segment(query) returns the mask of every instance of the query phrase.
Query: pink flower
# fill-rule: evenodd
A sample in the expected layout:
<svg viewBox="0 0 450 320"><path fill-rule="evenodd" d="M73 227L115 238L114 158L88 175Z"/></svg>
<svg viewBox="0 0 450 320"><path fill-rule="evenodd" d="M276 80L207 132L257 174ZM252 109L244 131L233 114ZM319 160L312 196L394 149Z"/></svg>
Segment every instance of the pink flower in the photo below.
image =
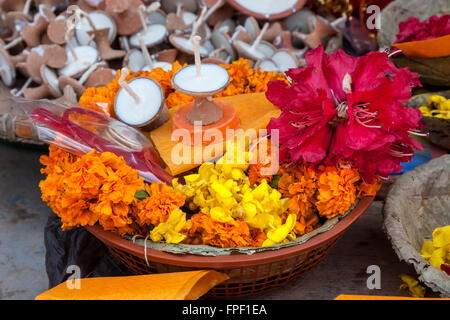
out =
<svg viewBox="0 0 450 320"><path fill-rule="evenodd" d="M415 17L410 17L407 21L399 23L399 32L397 35L397 39L395 43L409 42L414 41L433 39L433 38L445 36L450 34L450 15L447 14L440 17L432 16L425 21L421 22Z"/></svg>
<svg viewBox="0 0 450 320"><path fill-rule="evenodd" d="M369 181L376 175L384 177L401 169L400 163L410 160L413 154L413 148L420 149L421 145L409 137L408 133L416 133L420 125L421 114L419 110L403 107L403 103L411 97L411 89L419 84L418 74L410 72L408 68L397 69L385 53L373 52L359 58L351 57L340 50L327 57L322 46L306 54L306 68L292 69L286 73L292 81L289 86L282 82L269 83L266 95L269 101L280 107L282 114L278 119L271 119L268 127L269 133L279 129L280 145L280 160L297 162L304 161L316 164L323 161L336 164L343 162L350 163L359 169L361 174Z"/></svg>

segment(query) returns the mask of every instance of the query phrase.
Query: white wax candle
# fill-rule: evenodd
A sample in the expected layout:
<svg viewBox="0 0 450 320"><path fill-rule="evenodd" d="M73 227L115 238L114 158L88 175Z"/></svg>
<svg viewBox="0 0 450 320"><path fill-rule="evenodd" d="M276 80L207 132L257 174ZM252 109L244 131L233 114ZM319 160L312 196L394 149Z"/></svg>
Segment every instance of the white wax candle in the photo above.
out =
<svg viewBox="0 0 450 320"><path fill-rule="evenodd" d="M229 82L229 75L227 70L220 66L213 64L201 64L199 77L197 76L196 65L190 65L178 71L173 78L173 82L181 89L186 91L202 93L212 92L224 87Z"/></svg>
<svg viewBox="0 0 450 320"><path fill-rule="evenodd" d="M182 37L173 37L172 40L173 41L182 47L189 51L195 52L194 51L194 45L192 41L186 38ZM204 47L200 45L199 48L200 54L201 56L205 56L208 54L208 50Z"/></svg>
<svg viewBox="0 0 450 320"><path fill-rule="evenodd" d="M197 16L195 14L188 11L184 11L186 12L183 12L182 17L183 23L186 25L190 25L196 20Z"/></svg>
<svg viewBox="0 0 450 320"><path fill-rule="evenodd" d="M140 33L142 34L142 38L145 45L148 46L154 45L162 41L167 34L167 29L165 26L158 24L154 24L152 25L147 25L148 31L147 33L142 29L137 33L131 36L130 39L129 43L134 47L140 47L139 40L136 34Z"/></svg>
<svg viewBox="0 0 450 320"><path fill-rule="evenodd" d="M238 45L240 46L247 52L251 55L258 59L263 59L267 57L267 55L265 54L260 50L261 44L260 44L255 48L252 47L252 45L240 40L237 40Z"/></svg>
<svg viewBox="0 0 450 320"><path fill-rule="evenodd" d="M141 51L139 50L133 49L135 50L131 52L128 58L128 63L127 67L130 68L131 71L136 72L142 69L145 65L146 64L145 59Z"/></svg>
<svg viewBox="0 0 450 320"><path fill-rule="evenodd" d="M161 87L160 87L154 82L145 78L135 78L127 83L130 88L139 98L139 102L136 102L132 96L125 90L119 90L115 102L115 113L120 120L129 125L136 126L142 125L156 116L162 103Z"/></svg>
<svg viewBox="0 0 450 320"><path fill-rule="evenodd" d="M297 66L295 59L287 52L283 51L278 51L272 58L273 61L277 64L280 69L280 71L284 72L292 68L296 68Z"/></svg>
<svg viewBox="0 0 450 320"><path fill-rule="evenodd" d="M236 3L249 10L253 12L266 15L279 13L287 10L293 7L299 0L256 0L236 0Z"/></svg>
<svg viewBox="0 0 450 320"><path fill-rule="evenodd" d="M59 69L59 73L62 75L68 76L70 77L75 75L86 70L93 64L97 61L98 53L96 49L90 46L80 46L74 48L75 54L76 52L77 59L73 56L70 50L67 50L67 62L63 68Z"/></svg>
<svg viewBox="0 0 450 320"><path fill-rule="evenodd" d="M97 30L109 28L108 35L108 40L112 41L115 32L115 28L114 23L109 16L101 12L94 11L88 14L93 24ZM86 32L93 31L93 30L87 18L83 17L77 25L76 30L76 37L78 41L81 45L88 45L90 41L90 35Z"/></svg>
<svg viewBox="0 0 450 320"><path fill-rule="evenodd" d="M61 90L60 90L58 82L58 78L56 74L51 69L46 66L44 66L44 73L47 80L48 84L54 91L60 93L58 94L62 94Z"/></svg>
<svg viewBox="0 0 450 320"><path fill-rule="evenodd" d="M258 66L261 71L265 71L276 72L278 71L278 68L276 64L271 60L262 60Z"/></svg>

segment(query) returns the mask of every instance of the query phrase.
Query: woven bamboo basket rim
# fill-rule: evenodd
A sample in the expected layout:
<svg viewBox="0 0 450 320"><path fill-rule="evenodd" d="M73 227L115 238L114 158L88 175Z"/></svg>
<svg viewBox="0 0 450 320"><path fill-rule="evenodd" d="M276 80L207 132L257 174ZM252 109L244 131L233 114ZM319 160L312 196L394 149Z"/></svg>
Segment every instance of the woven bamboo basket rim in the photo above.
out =
<svg viewBox="0 0 450 320"><path fill-rule="evenodd" d="M352 211L351 211L333 227L329 230L319 234L313 237L304 243L274 250L269 250L252 254L235 254L219 256L205 256L190 254L178 254L170 253L150 248L146 250L148 259L153 262L184 267L209 268L218 269L227 269L247 267L275 262L291 258L310 251L341 236L352 224L360 218L369 207L373 201L375 197L363 197ZM144 258L145 250L143 246L134 243L108 231L104 231L99 225L86 227L87 230L108 246L122 250L139 257Z"/></svg>

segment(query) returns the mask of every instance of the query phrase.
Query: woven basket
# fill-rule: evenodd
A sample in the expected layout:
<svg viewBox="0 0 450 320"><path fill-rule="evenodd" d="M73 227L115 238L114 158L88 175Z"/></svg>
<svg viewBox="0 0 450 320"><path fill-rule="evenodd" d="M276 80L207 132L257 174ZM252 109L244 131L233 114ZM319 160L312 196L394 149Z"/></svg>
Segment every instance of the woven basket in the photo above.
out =
<svg viewBox="0 0 450 320"><path fill-rule="evenodd" d="M106 245L115 257L121 261L133 274L142 274L176 272L204 269L213 269L228 274L230 279L209 291L205 298L224 299L237 298L261 294L281 287L293 280L303 275L325 258L329 251L338 241L347 229L357 220L361 217L373 201L374 197L365 197L359 201L355 208L351 211L331 229L315 236L303 244L282 248L278 250L269 250L252 254L235 254L223 256L204 256L188 254L175 254L147 248L147 262L144 257L144 247L133 243L110 232L106 232L100 226L86 227L89 231Z"/></svg>
<svg viewBox="0 0 450 320"><path fill-rule="evenodd" d="M384 219L383 225L386 233L399 259L413 265L421 281L434 291L439 292L445 297L450 297L450 277L427 262L420 254L423 243L426 239L431 239L433 230L438 227L450 225L450 155L443 155L402 175L396 180L388 193L383 211Z"/></svg>

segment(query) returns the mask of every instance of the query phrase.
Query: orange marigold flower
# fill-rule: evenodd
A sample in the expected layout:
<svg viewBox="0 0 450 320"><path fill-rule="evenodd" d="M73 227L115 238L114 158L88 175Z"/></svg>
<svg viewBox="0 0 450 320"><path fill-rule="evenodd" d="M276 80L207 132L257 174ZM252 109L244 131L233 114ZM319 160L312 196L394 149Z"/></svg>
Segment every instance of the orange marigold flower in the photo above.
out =
<svg viewBox="0 0 450 320"><path fill-rule="evenodd" d="M378 178L374 178L373 182L369 184L363 181L359 184L357 186L358 189L357 198L361 198L367 196L375 196L381 186L381 180Z"/></svg>
<svg viewBox="0 0 450 320"><path fill-rule="evenodd" d="M57 148L51 147L49 156L43 156L40 162L47 166L42 171L48 175L39 185L41 189L43 199L61 219L63 231L75 226L93 225L98 222L105 229L121 234L130 232L133 227L132 205L135 200L134 196L136 192L143 189L144 183L137 170L133 169L127 165L122 157L118 157L111 152L97 153L93 151L79 157L75 157Z"/></svg>
<svg viewBox="0 0 450 320"><path fill-rule="evenodd" d="M169 94L165 100L165 102L168 108L171 108L177 106L186 104L191 102L194 101L194 98L190 96L184 94L178 91L174 91Z"/></svg>
<svg viewBox="0 0 450 320"><path fill-rule="evenodd" d="M356 202L356 192L357 192L355 184L361 179L356 169L348 168L337 168L333 166L327 166L322 174L321 173L317 182L318 188L316 207L320 215L330 219L338 215L342 215Z"/></svg>
<svg viewBox="0 0 450 320"><path fill-rule="evenodd" d="M236 219L234 224L224 223L218 222L212 219L209 215L210 214L198 213L192 216L187 222L183 232L187 234L188 238L183 243L192 243L208 245L224 248L229 247L260 247L266 238L265 233L260 231L257 229L250 229L246 222Z"/></svg>
<svg viewBox="0 0 450 320"><path fill-rule="evenodd" d="M255 164L249 164L248 174L250 185L259 184L265 179L269 184L274 176L271 175L266 175L262 174L262 168L269 168L273 165L272 161L277 159L271 159L271 146L270 139L266 139L268 141L262 141L256 147L255 151L252 151L253 155L257 159ZM263 145L267 146L266 148L262 148ZM261 154L264 152L266 154Z"/></svg>
<svg viewBox="0 0 450 320"><path fill-rule="evenodd" d="M184 195L176 191L171 187L165 184L153 182L150 184L145 184L145 189L149 196L141 201L137 201L134 212L139 225L146 225L151 224L155 226L163 222L166 222L171 212L175 209L183 206L186 198Z"/></svg>

